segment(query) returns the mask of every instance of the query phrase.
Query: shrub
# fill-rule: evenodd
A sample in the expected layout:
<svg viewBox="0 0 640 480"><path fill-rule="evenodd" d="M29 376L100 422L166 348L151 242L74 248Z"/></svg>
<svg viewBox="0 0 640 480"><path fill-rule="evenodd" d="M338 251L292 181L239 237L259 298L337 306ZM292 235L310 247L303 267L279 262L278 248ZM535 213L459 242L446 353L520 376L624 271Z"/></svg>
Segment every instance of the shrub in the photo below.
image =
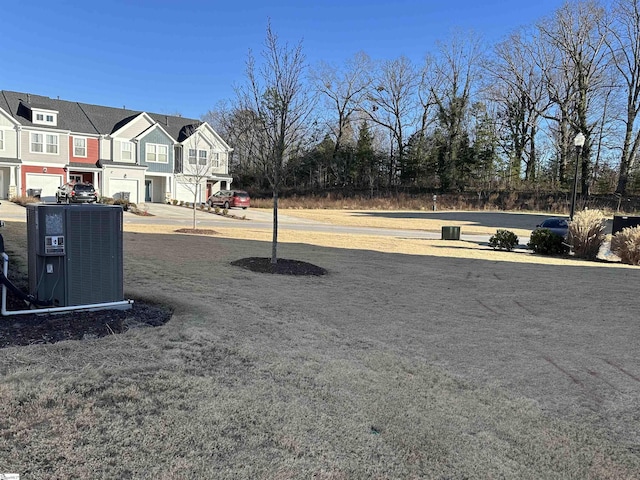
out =
<svg viewBox="0 0 640 480"><path fill-rule="evenodd" d="M215 211L214 209L215 214L220 214L220 208L217 206L215 206Z"/></svg>
<svg viewBox="0 0 640 480"><path fill-rule="evenodd" d="M225 216L229 215L228 214L228 209L224 208L222 211L222 215Z"/></svg>
<svg viewBox="0 0 640 480"><path fill-rule="evenodd" d="M39 203L42 201L41 200L35 197L23 195L23 196L12 197L10 200L12 202L18 204L22 206L27 206L25 205L35 203Z"/></svg>
<svg viewBox="0 0 640 480"><path fill-rule="evenodd" d="M112 202L108 204L116 205L120 205L123 209L124 211L128 211L130 209L134 209L136 208L136 204L123 199L117 199L113 200L112 198Z"/></svg>
<svg viewBox="0 0 640 480"><path fill-rule="evenodd" d="M592 260L596 258L605 238L605 234L606 220L603 213L598 210L585 210L576 214L573 221L569 223L568 242L577 258L583 258Z"/></svg>
<svg viewBox="0 0 640 480"><path fill-rule="evenodd" d="M489 241L489 246L495 249L502 249L510 251L518 244L518 238L513 232L506 230L502 229L498 229L495 235L492 236Z"/></svg>
<svg viewBox="0 0 640 480"><path fill-rule="evenodd" d="M617 233L611 238L611 252L620 257L622 263L633 265L640 265L640 226L639 226L625 228Z"/></svg>
<svg viewBox="0 0 640 480"><path fill-rule="evenodd" d="M184 201L182 200L179 201L179 206L183 206L184 205Z"/></svg>
<svg viewBox="0 0 640 480"><path fill-rule="evenodd" d="M178 204L178 200L176 199L174 199L171 201L172 205L176 206Z"/></svg>
<svg viewBox="0 0 640 480"><path fill-rule="evenodd" d="M529 243L527 244L528 248L532 249L535 253L547 255L564 254L568 253L569 247L564 241L563 237L553 233L551 230L543 228L542 229L538 229L532 232Z"/></svg>

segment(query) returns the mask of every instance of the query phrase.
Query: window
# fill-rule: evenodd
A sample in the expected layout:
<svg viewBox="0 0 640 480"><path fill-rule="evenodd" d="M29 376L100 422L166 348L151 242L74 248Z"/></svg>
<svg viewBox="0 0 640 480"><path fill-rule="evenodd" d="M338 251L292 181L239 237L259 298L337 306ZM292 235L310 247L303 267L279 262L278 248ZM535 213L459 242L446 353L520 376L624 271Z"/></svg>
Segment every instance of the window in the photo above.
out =
<svg viewBox="0 0 640 480"><path fill-rule="evenodd" d="M188 160L189 158L189 164L195 165L196 163L196 149L189 149L189 155Z"/></svg>
<svg viewBox="0 0 640 480"><path fill-rule="evenodd" d="M32 109L32 120L34 124L47 125L53 126L57 125L57 120L58 112L56 111Z"/></svg>
<svg viewBox="0 0 640 480"><path fill-rule="evenodd" d="M43 151L43 134L39 133L31 133L31 140L30 144L31 148L31 152L42 153Z"/></svg>
<svg viewBox="0 0 640 480"><path fill-rule="evenodd" d="M71 174L70 176L69 174L69 181L72 183L77 183L82 182L82 176L80 175L75 175Z"/></svg>
<svg viewBox="0 0 640 480"><path fill-rule="evenodd" d="M208 158L207 151L205 150L199 150L198 153L199 165L206 165L207 163Z"/></svg>
<svg viewBox="0 0 640 480"><path fill-rule="evenodd" d="M51 135L47 134L46 137L46 152L52 154L57 154L58 152L58 136L56 135Z"/></svg>
<svg viewBox="0 0 640 480"><path fill-rule="evenodd" d="M125 161L129 161L133 160L133 147L132 143L127 141L123 141L121 144L121 160Z"/></svg>
<svg viewBox="0 0 640 480"><path fill-rule="evenodd" d="M219 153L213 153L212 155L212 159L213 167L217 168L220 166L219 161Z"/></svg>
<svg viewBox="0 0 640 480"><path fill-rule="evenodd" d="M147 144L146 149L146 162L164 163L168 163L168 145Z"/></svg>
<svg viewBox="0 0 640 480"><path fill-rule="evenodd" d="M158 161L162 163L168 163L168 147L165 145L158 145Z"/></svg>
<svg viewBox="0 0 640 480"><path fill-rule="evenodd" d="M2 130L0 130L0 151L3 150L4 150L4 131Z"/></svg>
<svg viewBox="0 0 640 480"><path fill-rule="evenodd" d="M86 157L87 155L87 142L86 138L81 138L75 137L74 140L74 156L77 157Z"/></svg>

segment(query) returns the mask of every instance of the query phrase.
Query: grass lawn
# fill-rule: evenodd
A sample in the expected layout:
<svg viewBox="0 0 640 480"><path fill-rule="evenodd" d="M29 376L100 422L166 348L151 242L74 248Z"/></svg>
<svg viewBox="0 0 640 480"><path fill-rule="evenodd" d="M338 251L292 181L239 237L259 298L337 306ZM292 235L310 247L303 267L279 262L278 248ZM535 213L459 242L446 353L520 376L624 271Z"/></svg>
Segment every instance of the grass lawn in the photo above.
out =
<svg viewBox="0 0 640 480"><path fill-rule="evenodd" d="M127 297L171 306L175 313L170 322L160 328L142 328L100 339L0 349L0 472L20 473L24 479L201 478L285 479L526 478L640 478L640 360L638 356L637 300L638 268L539 257L522 253L493 252L477 244L365 236L359 238L309 232L281 231L280 257L309 261L330 271L323 277L297 277L257 274L231 266L233 259L270 255L270 232L221 228L216 236L180 235L165 227L129 225L125 234L125 288ZM25 225L9 222L3 232L15 268L25 268Z"/></svg>

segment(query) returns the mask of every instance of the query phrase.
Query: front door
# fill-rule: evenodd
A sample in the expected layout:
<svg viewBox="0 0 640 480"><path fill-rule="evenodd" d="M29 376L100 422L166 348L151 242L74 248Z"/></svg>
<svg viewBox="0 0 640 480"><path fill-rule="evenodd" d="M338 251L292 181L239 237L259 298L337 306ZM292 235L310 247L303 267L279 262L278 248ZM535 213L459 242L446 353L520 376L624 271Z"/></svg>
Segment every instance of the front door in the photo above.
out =
<svg viewBox="0 0 640 480"><path fill-rule="evenodd" d="M145 183L145 202L151 202L152 200L152 181L146 178Z"/></svg>

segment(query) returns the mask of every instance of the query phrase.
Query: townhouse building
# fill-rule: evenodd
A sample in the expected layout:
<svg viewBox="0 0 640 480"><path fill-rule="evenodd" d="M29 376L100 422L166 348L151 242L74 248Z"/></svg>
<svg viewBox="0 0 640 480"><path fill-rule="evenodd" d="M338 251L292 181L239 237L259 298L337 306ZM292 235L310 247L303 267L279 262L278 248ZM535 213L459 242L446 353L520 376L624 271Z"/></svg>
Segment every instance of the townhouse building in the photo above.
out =
<svg viewBox="0 0 640 480"><path fill-rule="evenodd" d="M126 194L133 203L167 202L173 199L204 202L209 195L217 190L230 188L232 181L228 168L231 149L209 124L195 119L102 106L51 98L32 94L1 90L0 95L0 198L9 198L20 195L27 195L32 189L40 189L42 201L55 201L55 193L59 185L71 181L92 182L102 196L117 198Z"/></svg>

